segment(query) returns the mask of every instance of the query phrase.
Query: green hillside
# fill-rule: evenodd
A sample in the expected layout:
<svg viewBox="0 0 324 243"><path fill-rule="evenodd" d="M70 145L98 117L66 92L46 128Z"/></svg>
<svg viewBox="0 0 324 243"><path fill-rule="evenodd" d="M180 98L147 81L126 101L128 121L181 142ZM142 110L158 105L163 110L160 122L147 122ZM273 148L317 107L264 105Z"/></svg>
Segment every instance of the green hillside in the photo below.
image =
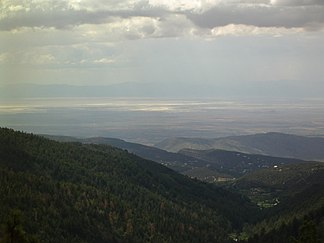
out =
<svg viewBox="0 0 324 243"><path fill-rule="evenodd" d="M292 164L280 165L265 169L257 170L240 178L231 184L231 186L245 194L257 203L262 202L262 198L268 199L277 205L280 200L280 203L277 208L281 207L283 203L281 201L289 200L297 194L303 191L308 191L312 186L317 185L324 186L324 163L318 162L308 162L306 163ZM309 196L305 199L310 200Z"/></svg>
<svg viewBox="0 0 324 243"><path fill-rule="evenodd" d="M14 234L20 242L83 242L228 242L229 233L240 228L246 222L251 222L251 215L256 215L258 210L242 196L206 183L192 180L158 164L106 145L98 145L75 143L60 143L37 136L7 129L0 129L0 204L1 208L0 215L1 232L0 239L4 241Z"/></svg>
<svg viewBox="0 0 324 243"><path fill-rule="evenodd" d="M256 154L249 154L237 152L213 149L209 150L201 150L183 149L178 153L195 158L200 161L204 161L206 167L208 164L208 168L226 174L230 175L237 178L251 172L265 168L287 164L308 163L302 160L296 159L284 158L268 156Z"/></svg>
<svg viewBox="0 0 324 243"><path fill-rule="evenodd" d="M241 236L249 238L247 242L321 242L324 238L323 232L324 220L324 163L309 162L309 163L283 165L273 168L263 169L244 176L233 183L232 187L246 195L261 206L266 207L263 211L259 222L245 227Z"/></svg>
<svg viewBox="0 0 324 243"><path fill-rule="evenodd" d="M176 153L169 152L157 148L139 144L127 142L121 139L100 137L86 138L78 138L62 136L41 135L54 140L64 142L80 142L86 144L104 144L127 150L128 152L133 153L143 158L157 162L170 168L184 175L204 181L212 183L232 180L253 171L274 166L275 165L279 165L293 163L301 163L306 161L295 159L274 157L254 154L247 154L238 152L210 149L212 150L200 150L184 149Z"/></svg>
<svg viewBox="0 0 324 243"><path fill-rule="evenodd" d="M110 145L127 151L135 154L141 157L161 164L166 166L178 172L185 174L193 168L206 166L206 162L204 161L178 153L174 153L163 150L153 147L136 143L127 142L123 140L114 138L99 137L85 138L79 138L63 136L41 135L47 138L57 141L64 142L78 142L86 144L101 144Z"/></svg>

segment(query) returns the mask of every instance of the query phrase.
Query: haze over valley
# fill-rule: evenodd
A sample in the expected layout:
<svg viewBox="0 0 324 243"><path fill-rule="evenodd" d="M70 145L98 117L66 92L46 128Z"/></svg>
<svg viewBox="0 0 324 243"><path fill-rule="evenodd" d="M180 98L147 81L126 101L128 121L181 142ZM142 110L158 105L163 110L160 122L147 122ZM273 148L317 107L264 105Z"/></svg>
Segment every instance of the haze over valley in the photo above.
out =
<svg viewBox="0 0 324 243"><path fill-rule="evenodd" d="M324 243L324 0L62 0L58 1L38 0L0 0L0 243L38 243L42 242L83 243L118 243L137 242L194 243L198 242L223 243Z"/></svg>
<svg viewBox="0 0 324 243"><path fill-rule="evenodd" d="M257 100L227 99L184 99L122 98L74 97L70 98L62 97L60 98L40 98L20 99L2 102L0 109L1 125L40 134L65 135L80 137L100 136L121 138L129 141L152 145L167 138L184 137L214 138L235 135L241 135L270 132L278 132L308 136L323 137L324 123L324 103L322 99L310 100L288 100L282 99L261 101Z"/></svg>

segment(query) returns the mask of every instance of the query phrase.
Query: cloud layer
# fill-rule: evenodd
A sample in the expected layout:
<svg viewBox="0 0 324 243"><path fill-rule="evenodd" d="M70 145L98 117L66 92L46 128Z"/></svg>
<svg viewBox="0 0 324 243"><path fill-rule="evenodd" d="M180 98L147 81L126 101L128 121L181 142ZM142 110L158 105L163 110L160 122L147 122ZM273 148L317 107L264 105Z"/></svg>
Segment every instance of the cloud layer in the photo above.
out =
<svg viewBox="0 0 324 243"><path fill-rule="evenodd" d="M2 82L61 83L82 83L95 82L100 83L145 82L149 83L178 81L195 83L204 82L209 83L218 82L222 85L230 79L234 82L230 88L235 87L237 80L285 80L312 79L319 83L324 75L322 66L324 53L323 45L324 29L324 1L320 0L103 0L62 0L58 1L36 0L0 0L0 72Z"/></svg>
<svg viewBox="0 0 324 243"><path fill-rule="evenodd" d="M212 29L230 25L242 25L272 28L288 28L319 29L324 27L324 4L321 0L273 0L269 1L263 0L258 1L246 0L239 1L211 0L176 1L170 0L133 1L131 0L113 1L94 0L76 1L72 0L68 1L19 1L5 0L1 2L0 29L6 31L27 27L33 28L38 27L45 28L68 29L77 28L82 25L117 25L124 30L125 37L133 38L137 36L128 35L125 22L129 29L135 29L142 33L136 37L158 37L178 35L173 30L171 35L166 29L175 29L179 36L184 34L183 27L188 34L207 32ZM175 22L181 23L175 26Z"/></svg>

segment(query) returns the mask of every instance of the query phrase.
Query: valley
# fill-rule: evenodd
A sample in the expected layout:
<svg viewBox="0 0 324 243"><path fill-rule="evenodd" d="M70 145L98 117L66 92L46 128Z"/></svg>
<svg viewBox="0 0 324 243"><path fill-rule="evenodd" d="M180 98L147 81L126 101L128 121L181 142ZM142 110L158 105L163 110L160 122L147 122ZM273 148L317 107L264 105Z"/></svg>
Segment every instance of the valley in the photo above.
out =
<svg viewBox="0 0 324 243"><path fill-rule="evenodd" d="M146 241L187 242L207 241L212 242L275 242L287 242L278 240L290 238L297 240L308 232L301 231L305 224L310 224L318 239L324 239L320 229L324 221L324 164L320 162L311 162L298 159L276 157L221 150L202 150L184 149L175 153L144 145L127 142L123 140L100 137L86 138L46 135L41 136L15 131L11 129L0 128L0 153L1 191L2 197L0 204L4 210L0 215L0 222L3 226L14 217L20 218L19 225L24 231L15 232L22 242L50 242L58 240L62 242L138 242ZM10 232L5 230L1 232L5 237Z"/></svg>
<svg viewBox="0 0 324 243"><path fill-rule="evenodd" d="M189 149L193 145L188 143L188 148L184 148L177 152L171 152L155 147L129 142L120 139L101 137L81 138L62 136L43 135L45 137L59 141L72 142L80 142L86 144L106 144L120 148L144 158L157 162L183 174L208 182L228 181L259 169L294 163L307 163L306 161L299 158L283 158L272 155L268 155L245 153L234 151L229 151L217 149L203 150L197 150ZM265 144L272 144L272 133L268 139L266 133L263 140ZM281 145L281 149L285 149L285 145L288 149L293 145L288 144ZM280 134L276 136L286 137L290 138L292 135ZM299 140L303 138L308 142L309 138L299 136ZM318 145L318 153L322 152L321 147ZM303 147L303 144L299 145L295 143L296 147ZM186 139L189 141L197 141L197 139ZM228 147L227 149L235 150L235 147ZM304 152L301 149L300 153ZM226 138L218 140L225 140ZM184 143L182 147L186 146ZM205 139L199 139L202 141Z"/></svg>
<svg viewBox="0 0 324 243"><path fill-rule="evenodd" d="M124 98L120 97L102 96L97 97L91 96L91 92L84 96L65 96L61 93L56 92L57 97L35 96L28 96L28 88L20 91L26 95L19 98L6 99L0 95L0 109L1 125L37 134L63 135L82 138L97 137L119 138L127 141L156 147L162 141L167 139L184 138L212 139L232 136L251 135L275 131L281 133L307 136L324 137L323 131L324 123L324 104L323 99L289 99L239 98L180 98L128 97ZM240 143L235 147L236 143L231 140L227 146L217 147L202 147L202 149L210 149L215 148L227 150L234 147L238 152L249 152L240 147ZM174 152L179 151L183 146L178 148L175 143L168 148L160 148ZM52 91L54 87L48 86L47 90ZM261 153L255 148L252 153ZM279 154L272 156L285 157ZM196 147L189 147L195 149L201 149ZM91 89L90 86L83 89ZM78 89L83 87L73 87Z"/></svg>
<svg viewBox="0 0 324 243"><path fill-rule="evenodd" d="M0 243L324 243L324 1L324 0L128 0L62 0L58 1L38 0L0 0Z"/></svg>

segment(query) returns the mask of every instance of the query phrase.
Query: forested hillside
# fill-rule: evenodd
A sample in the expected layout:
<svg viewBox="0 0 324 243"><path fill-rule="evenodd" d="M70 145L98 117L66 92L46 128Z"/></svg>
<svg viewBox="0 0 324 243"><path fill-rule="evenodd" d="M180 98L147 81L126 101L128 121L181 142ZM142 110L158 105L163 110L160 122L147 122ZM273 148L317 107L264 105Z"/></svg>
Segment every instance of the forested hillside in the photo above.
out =
<svg viewBox="0 0 324 243"><path fill-rule="evenodd" d="M324 238L323 230L324 228L324 163L309 162L308 163L281 165L276 167L259 170L247 175L232 183L232 186L237 190L248 196L262 207L266 207L262 212L262 216L257 224L245 227L241 236L249 238L247 242L323 242Z"/></svg>
<svg viewBox="0 0 324 243"><path fill-rule="evenodd" d="M14 131L10 129L0 129L0 207L1 241L14 237L20 242L168 242L229 242L228 234L235 230L239 230L244 223L253 221L251 215L256 215L258 210L242 196L202 182L192 180L158 164L106 145L87 145L79 143L62 143L53 141L34 135Z"/></svg>
<svg viewBox="0 0 324 243"><path fill-rule="evenodd" d="M64 142L78 142L86 144L101 144L110 145L127 151L135 154L141 157L161 164L181 173L183 173L190 170L194 167L202 167L206 165L206 162L204 161L178 153L167 152L167 151L153 147L136 143L128 142L120 139L112 138L101 137L83 138L79 138L64 136L42 135L47 138L57 141Z"/></svg>
<svg viewBox="0 0 324 243"><path fill-rule="evenodd" d="M186 155L197 159L198 160L205 161L205 164L209 164L209 168L214 168L218 171L223 173L228 174L237 178L241 176L260 169L265 168L287 164L308 163L302 160L286 158L274 157L256 154L249 154L237 152L211 149L212 150L199 150L185 149L178 152L181 154Z"/></svg>
<svg viewBox="0 0 324 243"><path fill-rule="evenodd" d="M44 137L63 142L80 142L86 144L104 144L127 150L128 152L133 153L143 158L157 162L170 168L178 172L200 180L213 183L218 182L231 180L259 169L271 167L275 165L279 165L295 163L303 163L306 161L295 159L274 157L254 154L247 154L238 152L212 149L210 150L200 150L184 149L176 153L168 152L164 150L140 144L127 142L121 139L100 137L86 138L80 138L61 136L42 135Z"/></svg>

